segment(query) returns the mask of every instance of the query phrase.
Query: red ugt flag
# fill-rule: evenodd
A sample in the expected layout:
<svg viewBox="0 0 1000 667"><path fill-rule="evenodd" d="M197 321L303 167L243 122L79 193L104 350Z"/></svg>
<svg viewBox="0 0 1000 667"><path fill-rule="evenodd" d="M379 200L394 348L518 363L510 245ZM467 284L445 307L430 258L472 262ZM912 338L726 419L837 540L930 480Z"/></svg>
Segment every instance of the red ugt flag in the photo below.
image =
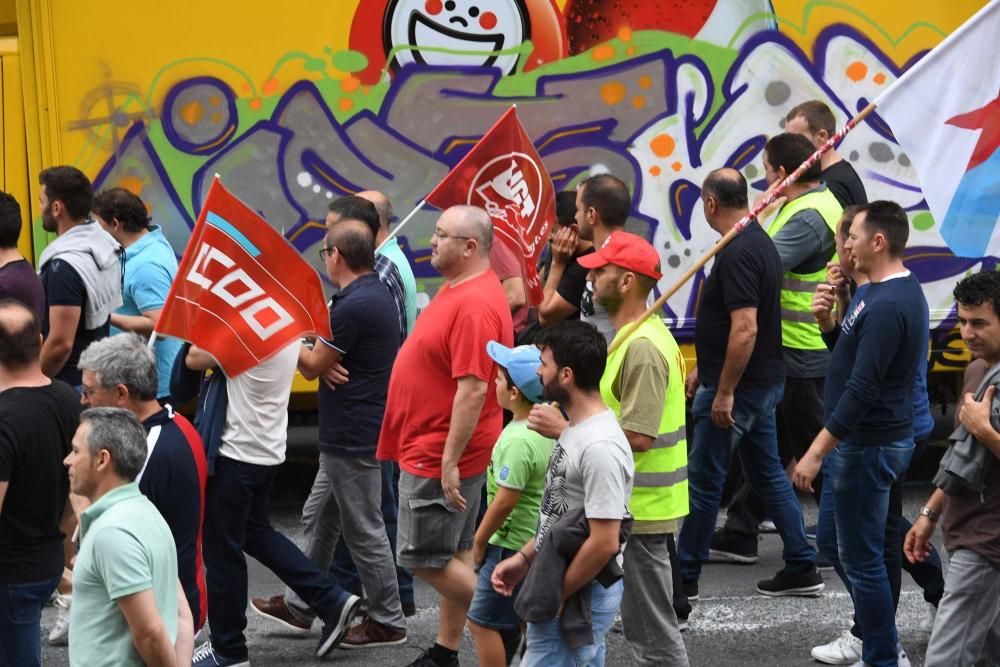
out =
<svg viewBox="0 0 1000 667"><path fill-rule="evenodd" d="M537 272L537 262L555 220L555 198L552 183L530 139L517 118L516 109L511 107L427 197L426 201L441 209L464 204L475 205L486 209L494 224L495 240L505 244L518 255L524 267L529 301L535 306L542 301L542 287Z"/></svg>
<svg viewBox="0 0 1000 667"><path fill-rule="evenodd" d="M190 341L213 355L229 378L254 367L307 332L330 338L328 312L318 274L285 239L271 228L261 217L226 190L216 177L212 184L155 328L156 332Z"/></svg>

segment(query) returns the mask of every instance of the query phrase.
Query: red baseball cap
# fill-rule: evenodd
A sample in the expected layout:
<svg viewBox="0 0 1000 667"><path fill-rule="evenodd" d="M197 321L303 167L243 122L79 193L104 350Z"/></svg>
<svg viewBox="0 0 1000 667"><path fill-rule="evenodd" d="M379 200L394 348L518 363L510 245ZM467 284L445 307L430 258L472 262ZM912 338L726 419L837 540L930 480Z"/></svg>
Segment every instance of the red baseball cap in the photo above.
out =
<svg viewBox="0 0 1000 667"><path fill-rule="evenodd" d="M658 280L662 278L662 274L658 269L660 258L653 246L644 239L634 234L615 230L609 237L602 248L594 253L582 256L577 259L578 263L586 269L595 269L610 264L616 265L633 272Z"/></svg>

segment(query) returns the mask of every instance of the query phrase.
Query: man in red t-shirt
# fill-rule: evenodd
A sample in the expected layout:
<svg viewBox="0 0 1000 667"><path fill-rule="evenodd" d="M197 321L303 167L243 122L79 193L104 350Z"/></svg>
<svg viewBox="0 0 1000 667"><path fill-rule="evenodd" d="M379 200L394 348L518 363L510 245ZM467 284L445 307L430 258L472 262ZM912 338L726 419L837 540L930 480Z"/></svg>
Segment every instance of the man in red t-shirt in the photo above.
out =
<svg viewBox="0 0 1000 667"><path fill-rule="evenodd" d="M436 643L411 665L458 665L457 652L476 581L471 554L479 503L492 448L502 428L502 413L489 383L495 376L495 364L486 353L486 343L492 339L509 346L513 344L511 315L503 289L488 260L494 233L491 220L482 208L458 205L445 211L437 222L431 241L431 263L447 281L421 315L399 352L391 376L377 454L379 460L398 460L400 467L397 551L398 563L431 584L440 594L440 623Z"/></svg>

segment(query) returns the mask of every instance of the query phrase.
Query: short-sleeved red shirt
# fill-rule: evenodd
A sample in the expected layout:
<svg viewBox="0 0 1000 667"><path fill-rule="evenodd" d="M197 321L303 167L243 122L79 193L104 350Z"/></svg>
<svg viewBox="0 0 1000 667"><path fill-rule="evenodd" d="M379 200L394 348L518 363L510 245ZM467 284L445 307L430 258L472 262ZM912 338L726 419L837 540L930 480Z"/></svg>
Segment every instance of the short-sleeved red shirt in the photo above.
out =
<svg viewBox="0 0 1000 667"><path fill-rule="evenodd" d="M486 343L493 339L509 346L513 344L511 317L502 286L492 270L488 271L453 288L445 284L417 319L415 326L398 353L390 378L387 401L377 452L378 459L398 461L402 470L421 477L440 477L441 460L448 431L458 378L472 375L490 384L495 379L496 365L486 353ZM495 443L502 429L502 413L491 385L488 390L478 423L459 463L460 477L464 479L485 473Z"/></svg>

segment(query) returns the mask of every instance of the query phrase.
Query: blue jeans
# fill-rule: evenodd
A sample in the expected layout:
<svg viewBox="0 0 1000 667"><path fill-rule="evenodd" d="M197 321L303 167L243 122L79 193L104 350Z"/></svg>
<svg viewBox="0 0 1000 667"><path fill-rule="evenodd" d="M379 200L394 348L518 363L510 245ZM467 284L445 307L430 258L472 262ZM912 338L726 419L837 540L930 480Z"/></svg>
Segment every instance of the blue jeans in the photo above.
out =
<svg viewBox="0 0 1000 667"><path fill-rule="evenodd" d="M895 623L895 611L899 594L901 573L900 522L889 516L901 514L901 493L897 482L906 470L913 452L913 440L909 439L880 445L859 445L843 441L824 461L823 471L826 476L816 539L822 551L831 558L854 601L856 625L855 633L863 640L862 658L865 664L879 667L897 665L898 639Z"/></svg>
<svg viewBox="0 0 1000 667"><path fill-rule="evenodd" d="M40 625L42 608L58 584L61 577L57 576L49 580L38 582L11 584L0 584L0 667L38 667L41 663L41 632Z"/></svg>
<svg viewBox="0 0 1000 667"><path fill-rule="evenodd" d="M711 421L711 409L716 393L715 387L700 386L691 405L694 422L692 445L688 457L690 512L683 522L678 538L678 554L682 576L685 581L695 581L699 578L702 564L708 558L711 539L715 528L728 466L733 450L738 452L745 478L764 501L767 514L773 521L784 543L783 556L788 572L809 572L814 567L815 549L808 543L804 529L801 508L778 456L776 434L775 409L783 394L783 384L779 383L768 388L757 390L739 390L735 393L732 414L735 424L732 428L720 428Z"/></svg>
<svg viewBox="0 0 1000 667"><path fill-rule="evenodd" d="M207 571L208 615L213 647L219 655L242 662L248 655L245 637L248 584L245 552L273 572L290 587L325 621L336 620L349 594L327 578L296 545L269 524L269 508L272 484L279 467L249 464L220 456L216 461L214 474L207 480L203 551Z"/></svg>
<svg viewBox="0 0 1000 667"><path fill-rule="evenodd" d="M398 491L399 467L395 461L381 461L382 483L381 510L394 559L395 559L398 516ZM337 543L333 563L330 569L330 574L342 587L356 595L361 596L362 586L350 551L341 537ZM413 575L409 570L396 566L396 573L401 604L414 603Z"/></svg>
<svg viewBox="0 0 1000 667"><path fill-rule="evenodd" d="M600 667L604 665L606 652L605 637L619 609L623 592L623 581L619 581L607 589L595 581L591 585L591 599L593 643L576 649L569 648L563 639L559 617L542 623L529 623L527 627L527 650L521 662L522 667Z"/></svg>

